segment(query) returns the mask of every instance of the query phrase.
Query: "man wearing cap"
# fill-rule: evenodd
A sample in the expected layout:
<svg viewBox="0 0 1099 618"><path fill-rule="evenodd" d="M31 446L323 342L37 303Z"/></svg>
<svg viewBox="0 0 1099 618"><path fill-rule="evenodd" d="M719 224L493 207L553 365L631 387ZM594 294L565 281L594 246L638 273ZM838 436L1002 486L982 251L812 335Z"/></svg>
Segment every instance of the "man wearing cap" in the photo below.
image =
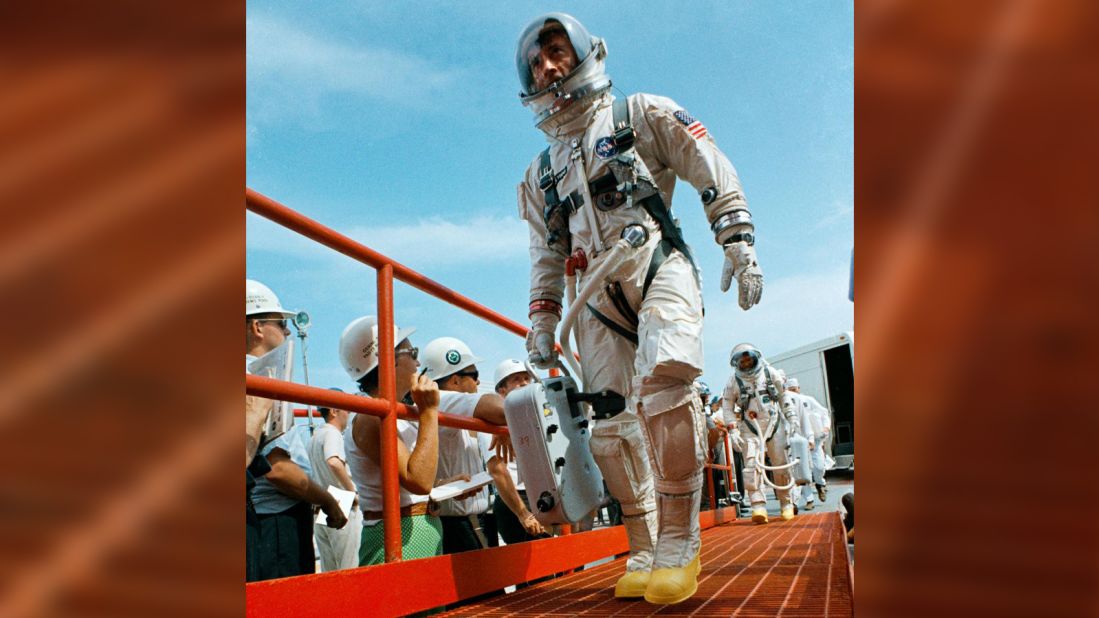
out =
<svg viewBox="0 0 1099 618"><path fill-rule="evenodd" d="M788 396L792 396L800 418L802 435L808 439L811 456L811 464L813 480L817 495L822 502L826 499L826 482L824 476L827 466L824 449L824 444L830 434L830 417L826 408L810 395L801 393L797 378L787 378L786 388ZM813 502L813 493L806 488L805 492L806 508L810 509Z"/></svg>
<svg viewBox="0 0 1099 618"><path fill-rule="evenodd" d="M320 407L319 411L325 422L312 436L309 447L309 456L314 478L322 487L332 486L353 492L357 491L351 479L347 461L344 432L348 423L349 413L344 410ZM347 526L339 530L334 530L324 525L314 523L314 534L319 553L322 572L357 567L362 523L362 515L357 498L353 503ZM342 392L338 387L330 390Z"/></svg>
<svg viewBox="0 0 1099 618"><path fill-rule="evenodd" d="M545 529L529 509L524 485L519 478L517 465L514 461L506 462L499 456L494 455L487 461L487 468L494 480L498 492L493 507L493 512L499 534L507 544L512 544L532 540L547 533ZM508 393L531 383L533 378L523 363L514 359L507 359L498 365L494 374L495 392L506 400Z"/></svg>
<svg viewBox="0 0 1099 618"><path fill-rule="evenodd" d="M258 398L248 398L246 404L247 448L250 454L258 452L259 457L249 458L249 481L257 477L249 494L249 508L246 536L247 563L245 580L254 581L312 573L315 569L313 546L313 505L319 506L327 515L329 527L339 529L348 522L333 496L310 479L303 469L291 460L289 443L285 434L277 436L259 436L271 406ZM282 308L275 294L266 286L254 280L246 280L246 370L249 363L281 346L289 332L285 319L296 314Z"/></svg>
<svg viewBox="0 0 1099 618"><path fill-rule="evenodd" d="M401 401L410 393L419 415L418 423L397 419L397 459L403 560L440 555L442 548L442 527L438 517L428 511L429 494L434 484L438 455L438 387L429 377L416 374L419 368L418 349L413 347L409 338L415 328L401 329L394 326L396 398ZM359 551L359 566L379 564L385 562L382 495L383 491L380 446L380 419L370 414L353 414L344 432L347 460L363 514L363 523ZM373 316L363 316L349 323L340 336L339 353L342 366L364 395L378 398L380 391L377 319Z"/></svg>
<svg viewBox="0 0 1099 618"><path fill-rule="evenodd" d="M452 415L476 418L497 425L506 425L503 399L495 393L478 394L479 372L476 364L482 360L474 355L467 344L453 337L442 337L429 342L424 349L425 375L438 383L440 390L439 410ZM473 522L489 509L487 486L478 490L440 502L439 513L443 526L443 550L445 554L484 548L488 543L476 534L481 524ZM437 484L445 484L448 480L461 476L471 477L485 470L484 456L477 438L468 431L451 427L440 427L438 468L436 474Z"/></svg>

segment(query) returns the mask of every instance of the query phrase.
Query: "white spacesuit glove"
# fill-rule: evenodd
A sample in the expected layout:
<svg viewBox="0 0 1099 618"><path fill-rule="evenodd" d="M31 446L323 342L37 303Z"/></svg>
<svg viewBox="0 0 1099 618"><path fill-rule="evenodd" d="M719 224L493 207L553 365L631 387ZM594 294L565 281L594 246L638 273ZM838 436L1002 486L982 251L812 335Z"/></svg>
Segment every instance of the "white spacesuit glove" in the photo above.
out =
<svg viewBox="0 0 1099 618"><path fill-rule="evenodd" d="M531 314L532 326L527 335L526 344L530 363L540 369L551 369L557 364L557 353L555 347L555 331L560 318L554 313L539 311Z"/></svg>
<svg viewBox="0 0 1099 618"><path fill-rule="evenodd" d="M737 279L739 290L739 304L742 309L747 310L759 302L761 297L763 285L763 276L758 264L754 247L742 241L728 244L724 247L725 259L722 273L720 290L723 292L727 291L733 278Z"/></svg>

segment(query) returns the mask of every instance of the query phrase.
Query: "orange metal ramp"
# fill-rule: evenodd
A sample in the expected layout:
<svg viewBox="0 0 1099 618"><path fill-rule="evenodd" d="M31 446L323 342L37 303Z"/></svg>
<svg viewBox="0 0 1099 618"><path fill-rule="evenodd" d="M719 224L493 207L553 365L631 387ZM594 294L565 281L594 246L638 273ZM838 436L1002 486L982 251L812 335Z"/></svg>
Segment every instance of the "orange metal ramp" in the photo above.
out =
<svg viewBox="0 0 1099 618"><path fill-rule="evenodd" d="M698 592L688 600L674 606L655 606L641 600L625 601L613 598L613 584L624 568L624 558L587 570L567 575L506 595L502 595L458 608L444 615L453 616L572 616L579 615L604 616L679 615L710 616L849 616L853 614L851 577L844 530L839 514L834 512L799 516L787 523L777 519L761 527L743 519L702 531L702 564Z"/></svg>

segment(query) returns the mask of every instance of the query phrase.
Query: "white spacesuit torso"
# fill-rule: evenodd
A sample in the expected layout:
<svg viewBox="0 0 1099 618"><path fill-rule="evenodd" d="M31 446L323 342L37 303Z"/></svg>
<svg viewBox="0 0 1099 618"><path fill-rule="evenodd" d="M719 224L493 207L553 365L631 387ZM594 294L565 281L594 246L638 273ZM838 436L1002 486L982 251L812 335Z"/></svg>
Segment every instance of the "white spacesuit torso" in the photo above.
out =
<svg viewBox="0 0 1099 618"><path fill-rule="evenodd" d="M749 420L754 419L765 431L773 424L772 419L782 418L787 424L789 430L797 431L798 419L796 412L786 400L792 394L785 391L773 368L767 365L752 379L746 380L741 378L747 393L742 391L735 374L729 378L724 391L722 408L726 423L730 425L736 424L744 433L744 438L755 434L751 430ZM768 381L768 370L772 376Z"/></svg>
<svg viewBox="0 0 1099 618"><path fill-rule="evenodd" d="M571 199L576 210L567 217L570 242L547 243L549 232L544 219L546 200L541 184L541 156L535 157L518 188L519 215L530 224L531 300L547 299L560 303L563 297L565 258L578 249L583 250L591 266L617 241L626 225L639 223L650 233L650 242L638 259L647 258L660 235L660 225L634 200L627 195L614 196L616 180L613 167L619 165L619 155L632 155L632 172L638 183L652 185L670 209L677 174L692 184L701 196L712 188L704 207L709 223L735 208L747 207L736 171L701 124L669 98L641 93L628 97L631 125L634 131L633 149L622 154L614 140L612 104L614 98L606 93L573 122L549 130L550 160L560 201Z"/></svg>

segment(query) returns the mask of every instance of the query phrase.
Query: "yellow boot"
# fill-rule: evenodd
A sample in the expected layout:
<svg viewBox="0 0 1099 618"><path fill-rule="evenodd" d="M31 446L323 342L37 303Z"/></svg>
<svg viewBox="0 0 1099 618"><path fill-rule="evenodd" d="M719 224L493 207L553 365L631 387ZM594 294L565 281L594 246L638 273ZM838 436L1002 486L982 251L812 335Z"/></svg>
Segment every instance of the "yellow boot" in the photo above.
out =
<svg viewBox="0 0 1099 618"><path fill-rule="evenodd" d="M624 515L622 519L630 546L630 557L627 561L627 569L625 574L619 578L615 586L615 597L629 599L643 597L650 579L655 541L653 537L657 527L657 514L655 510L651 510L646 513L637 515Z"/></svg>
<svg viewBox="0 0 1099 618"><path fill-rule="evenodd" d="M645 595L651 576L651 572L647 570L639 571L627 571L617 582L615 588L615 597L620 598L640 598Z"/></svg>
<svg viewBox="0 0 1099 618"><path fill-rule="evenodd" d="M751 518L754 524L764 524L768 523L768 515L765 506L761 505L753 506Z"/></svg>
<svg viewBox="0 0 1099 618"><path fill-rule="evenodd" d="M674 604L682 602L693 595L697 589L697 577L700 571L700 560L697 553L693 560L683 567L654 569L644 594L644 599L648 602L655 604Z"/></svg>
<svg viewBox="0 0 1099 618"><path fill-rule="evenodd" d="M700 569L701 540L698 513L701 489L687 494L671 495L658 492L658 509L660 513L660 533L657 542L654 565L644 597L647 602L660 605L680 603L695 594L698 586L697 579ZM684 566L659 566L680 564Z"/></svg>
<svg viewBox="0 0 1099 618"><path fill-rule="evenodd" d="M795 515L794 508L792 504L787 504L782 507L781 512L781 519L784 521L788 521L793 519Z"/></svg>

